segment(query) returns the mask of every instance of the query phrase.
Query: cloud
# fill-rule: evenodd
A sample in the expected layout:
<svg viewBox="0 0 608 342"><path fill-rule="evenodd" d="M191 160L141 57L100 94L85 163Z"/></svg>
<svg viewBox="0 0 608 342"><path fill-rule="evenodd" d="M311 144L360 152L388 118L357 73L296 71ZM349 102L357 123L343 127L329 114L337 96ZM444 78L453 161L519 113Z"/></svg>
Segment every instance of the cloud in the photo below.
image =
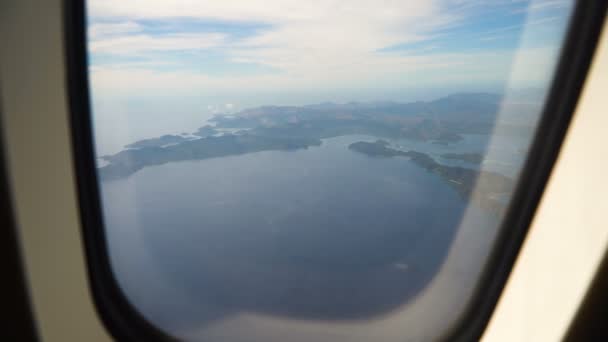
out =
<svg viewBox="0 0 608 342"><path fill-rule="evenodd" d="M117 24L96 24L91 27L91 51L112 53L112 49L122 55L132 50L137 54L143 50L196 49L203 47L218 47L220 40L217 36L188 37L178 36L170 37L147 35L116 37L98 41L99 31L131 33L137 30L136 20L161 20L169 18L194 18L230 22L264 22L272 25L275 29L267 30L234 45L227 42L223 46L234 61L245 60L277 67L292 67L302 63L326 63L335 58L356 58L360 54L373 51L387 45L422 39L426 32L455 20L452 15L441 11L437 1L425 1L419 2L395 0L374 1L365 0L342 2L319 0L302 1L298 0L277 1L273 0L265 1L263 5L254 1L159 1L153 0L137 1L92 0L88 9L92 18L128 18L129 22ZM285 61L292 61L287 66Z"/></svg>
<svg viewBox="0 0 608 342"><path fill-rule="evenodd" d="M104 37L121 35L133 33L142 31L142 26L137 23L133 21L124 21L126 22L110 23L96 23L88 26L88 39L95 41Z"/></svg>
<svg viewBox="0 0 608 342"><path fill-rule="evenodd" d="M545 25L550 22L557 21L564 18L557 16L550 17L545 17L541 18L529 17L528 20L519 24L507 26L491 30L486 31L481 34L480 40L485 41L495 40L506 35L510 33L509 31L515 31L527 29L529 31L534 30L538 30L533 26L541 25Z"/></svg>
<svg viewBox="0 0 608 342"><path fill-rule="evenodd" d="M431 56L386 56L382 58L361 58L356 66L351 65L329 68L323 65L308 73L296 71L285 73L260 75L215 77L199 73L193 73L186 70L168 72L133 68L123 68L119 65L105 66L96 66L91 69L91 79L98 93L117 95L132 92L148 94L180 95L209 94L234 95L267 92L324 92L330 89L350 89L360 87L389 87L398 88L411 87L413 83L418 86L431 86L435 84L458 84L464 77L469 82L487 82L506 78L512 56L509 52L481 52L473 54L447 54ZM361 69L353 72L356 67Z"/></svg>
<svg viewBox="0 0 608 342"><path fill-rule="evenodd" d="M249 0L174 0L90 0L88 9L91 20L89 50L93 56L104 55L103 65L94 63L91 70L94 89L102 89L107 93L122 89L126 92L161 92L163 87L175 92L231 92L235 94L275 90L308 91L317 89L382 88L451 83L498 82L506 80L513 57L513 50L490 50L480 43L477 49L467 51L447 50L441 46L452 39L458 46L459 40L486 43L499 40L504 33L515 37L525 22L525 16L512 10L526 8L538 3L539 9L558 6L554 0L528 2L464 0L405 1L401 0L352 0L346 1L308 0L267 0L262 3ZM416 47L415 53L379 53L385 47L427 42L424 46ZM256 75L223 72L244 64L260 68ZM181 22L190 24L168 25L174 30L158 32L153 25ZM264 23L262 28L248 29L253 23ZM139 57L128 63L120 57ZM186 57L179 52L197 52ZM527 80L538 82L534 75ZM433 40L441 35L443 40Z"/></svg>
<svg viewBox="0 0 608 342"><path fill-rule="evenodd" d="M530 6L528 8L529 11L536 11L552 9L567 7L571 5L573 1L565 0L538 0L533 2L532 2Z"/></svg>
<svg viewBox="0 0 608 342"><path fill-rule="evenodd" d="M374 21L380 19L392 22L401 18L408 18L425 16L435 11L438 1L421 1L381 0L377 1L363 0L337 1L315 0L304 1L296 0L267 0L262 3L258 1L238 0L175 0L171 1L161 0L91 0L88 4L89 15L93 17L103 17L147 19L173 18L177 17L188 18L211 18L230 21L253 21L283 23L323 18L341 21L341 17L348 18L365 16Z"/></svg>
<svg viewBox="0 0 608 342"><path fill-rule="evenodd" d="M201 34L195 33L193 34L176 34L160 36L143 35L143 34L114 37L104 39L92 40L89 45L89 51L93 53L104 53L118 55L139 55L148 52L175 51L187 51L207 49L221 45L226 35L218 34Z"/></svg>
<svg viewBox="0 0 608 342"><path fill-rule="evenodd" d="M513 13L517 13L526 12L530 13L541 12L549 12L557 10L561 10L572 6L574 1L572 0L532 0L527 6L513 10Z"/></svg>
<svg viewBox="0 0 608 342"><path fill-rule="evenodd" d="M154 0L138 1L91 0L88 11L93 19L126 18L127 23L92 27L90 32L110 31L117 32L123 29L123 35L105 37L99 34L91 34L90 52L126 56L130 55L141 56L147 52L168 51L190 51L215 48L224 55L227 63L247 63L263 66L298 77L308 77L310 73L324 73L324 69L351 73L367 66L389 63L386 56L376 56L375 51L388 45L422 40L433 30L450 24L460 19L451 13L443 10L439 1L364 0L338 1L314 0L307 1L293 0L268 0L262 5L254 1L158 1ZM191 32L168 34L130 34L137 31L132 23L141 20L165 20L169 18L195 18L225 23L248 22L263 22L273 27L242 39L231 39L228 33Z"/></svg>

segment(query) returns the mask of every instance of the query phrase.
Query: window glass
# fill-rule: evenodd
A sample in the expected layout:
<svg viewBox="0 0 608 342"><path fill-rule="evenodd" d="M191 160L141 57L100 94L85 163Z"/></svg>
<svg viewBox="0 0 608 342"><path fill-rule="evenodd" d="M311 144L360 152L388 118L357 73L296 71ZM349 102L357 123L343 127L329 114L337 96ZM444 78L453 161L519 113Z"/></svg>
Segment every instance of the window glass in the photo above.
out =
<svg viewBox="0 0 608 342"><path fill-rule="evenodd" d="M572 1L547 0L529 1L303 1L299 0L167 1L88 0L87 42L95 148L105 230L111 266L119 286L131 303L152 324L178 339L214 341L372 341L435 340L451 329L465 309L494 242L527 153L553 74L572 8Z"/></svg>

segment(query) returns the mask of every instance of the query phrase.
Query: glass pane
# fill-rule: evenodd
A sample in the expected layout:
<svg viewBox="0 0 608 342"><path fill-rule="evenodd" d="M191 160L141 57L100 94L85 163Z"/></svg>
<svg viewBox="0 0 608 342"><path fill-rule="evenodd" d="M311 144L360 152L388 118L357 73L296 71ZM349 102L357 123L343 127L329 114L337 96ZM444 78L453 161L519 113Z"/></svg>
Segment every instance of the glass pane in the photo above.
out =
<svg viewBox="0 0 608 342"><path fill-rule="evenodd" d="M435 340L456 324L472 295L481 270L492 247L526 155L551 82L572 7L572 1L274 1L117 1L88 0L88 44L93 120L105 229L113 271L128 300L154 325L180 339L214 341L370 341Z"/></svg>

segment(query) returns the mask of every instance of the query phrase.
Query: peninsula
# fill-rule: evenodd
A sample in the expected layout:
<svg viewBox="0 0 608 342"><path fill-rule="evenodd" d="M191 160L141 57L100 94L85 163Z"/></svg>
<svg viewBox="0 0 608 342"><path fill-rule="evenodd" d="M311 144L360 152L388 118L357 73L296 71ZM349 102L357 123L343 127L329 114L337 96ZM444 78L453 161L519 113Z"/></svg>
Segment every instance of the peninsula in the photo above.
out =
<svg viewBox="0 0 608 342"><path fill-rule="evenodd" d="M236 135L230 134L225 134L221 136L214 136L186 141L178 144L165 147L154 146L137 149L128 149L113 155L103 157L109 164L98 169L100 178L104 180L116 179L126 177L147 166L159 165L171 162L187 160L197 160L271 150L292 150L303 149L321 144L320 139L296 137L289 138L264 136L245 134Z"/></svg>
<svg viewBox="0 0 608 342"><path fill-rule="evenodd" d="M477 201L482 207L498 211L504 210L505 202L500 200L501 195L509 194L513 191L514 181L510 178L505 176L491 171L477 170L454 166L449 166L438 163L431 157L427 154L415 151L401 151L389 147L387 142L383 140L378 140L375 142L356 142L347 147L354 151L373 157L409 157L412 162L428 171L436 174L459 193L463 198L470 198Z"/></svg>

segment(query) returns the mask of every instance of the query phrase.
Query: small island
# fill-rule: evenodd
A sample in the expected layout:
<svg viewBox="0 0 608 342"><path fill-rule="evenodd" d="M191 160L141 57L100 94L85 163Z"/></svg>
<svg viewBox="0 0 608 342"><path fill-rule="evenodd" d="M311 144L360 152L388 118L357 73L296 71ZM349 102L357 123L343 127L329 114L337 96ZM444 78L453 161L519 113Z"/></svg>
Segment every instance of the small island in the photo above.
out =
<svg viewBox="0 0 608 342"><path fill-rule="evenodd" d="M500 195L509 194L513 191L514 181L510 178L494 172L488 171L482 171L455 166L450 166L439 164L431 157L424 153L413 151L402 151L390 148L385 140L378 140L374 142L356 142L347 147L351 150L365 154L371 157L409 157L412 162L428 171L436 174L449 184L452 187L464 198L468 198L477 202L484 208L502 212L505 208L505 202L499 200Z"/></svg>

